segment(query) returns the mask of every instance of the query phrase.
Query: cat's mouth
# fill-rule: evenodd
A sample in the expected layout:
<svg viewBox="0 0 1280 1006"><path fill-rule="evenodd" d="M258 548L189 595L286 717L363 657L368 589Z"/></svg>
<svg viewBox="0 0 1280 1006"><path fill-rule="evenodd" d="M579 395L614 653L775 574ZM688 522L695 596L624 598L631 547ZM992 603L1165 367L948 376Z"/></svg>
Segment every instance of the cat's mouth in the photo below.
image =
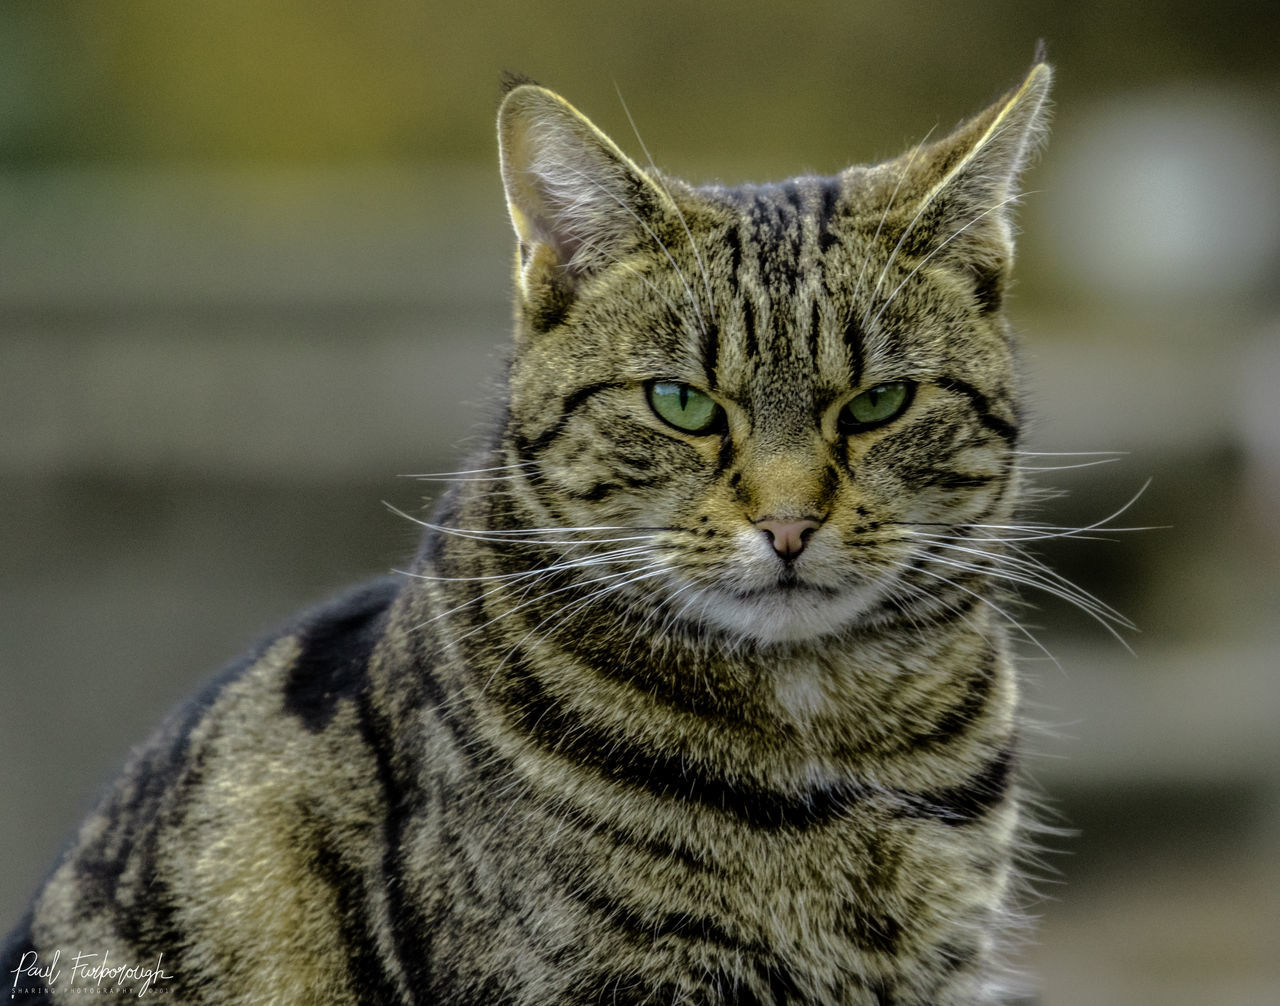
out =
<svg viewBox="0 0 1280 1006"><path fill-rule="evenodd" d="M787 568L774 582L756 587L731 589L726 591L730 596L743 601L756 601L780 595L791 596L810 595L816 597L835 597L841 592L829 586L808 582L800 578L793 569Z"/></svg>

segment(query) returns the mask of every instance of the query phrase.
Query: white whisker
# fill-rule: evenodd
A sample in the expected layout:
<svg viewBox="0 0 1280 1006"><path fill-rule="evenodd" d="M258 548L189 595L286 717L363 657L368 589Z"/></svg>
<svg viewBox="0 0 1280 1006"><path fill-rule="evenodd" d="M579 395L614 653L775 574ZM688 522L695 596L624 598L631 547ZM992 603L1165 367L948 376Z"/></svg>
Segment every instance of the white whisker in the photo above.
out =
<svg viewBox="0 0 1280 1006"><path fill-rule="evenodd" d="M529 570L506 573L471 576L440 576L396 569L392 572L415 579L432 582L474 582L504 580L513 581L525 578L531 575L557 572L574 569L582 569L643 555L651 554L648 548L638 546L630 548L609 551L559 562Z"/></svg>
<svg viewBox="0 0 1280 1006"><path fill-rule="evenodd" d="M919 152L927 142L929 137L936 128L936 124L912 150L907 162L900 173L864 256L855 285L851 303L856 304L857 298L862 289L862 284L865 272L888 216L891 211L902 183L906 178ZM910 230L920 216L918 212L900 238L879 277L869 300L873 303L885 274Z"/></svg>
<svg viewBox="0 0 1280 1006"><path fill-rule="evenodd" d="M667 246L646 221L641 218L637 212L620 197L600 182L580 170L570 168L570 172L577 175L584 181L596 187L634 219L662 251L682 285L697 317L698 331L705 335L707 330L699 303L687 279Z"/></svg>
<svg viewBox="0 0 1280 1006"><path fill-rule="evenodd" d="M1110 522L1121 516L1132 507L1151 485L1152 480L1148 479L1127 502L1106 517L1087 525L1078 528L1031 524L1017 525L1001 525L977 523L966 526L982 530L1003 531L1011 531L1016 533L1003 539L1013 541L1032 541L1065 538L1085 537L1085 532L1096 530L1104 530L1115 533L1157 530L1159 526L1119 527L1110 526Z"/></svg>
<svg viewBox="0 0 1280 1006"><path fill-rule="evenodd" d="M633 117L619 87L615 81L615 88L618 98L634 134L647 160L652 172L651 177L655 184L659 185L667 196L681 223L703 280L707 295L707 306L713 322L716 321L715 299L711 291L709 275L684 214L672 195L640 133Z"/></svg>
<svg viewBox="0 0 1280 1006"><path fill-rule="evenodd" d="M484 476L492 472L511 472L526 468L541 465L539 461L530 460L511 464L448 472L425 473L419 474L402 474L396 477L427 481L503 481L507 476L502 475L477 478L471 478L470 476Z"/></svg>
<svg viewBox="0 0 1280 1006"><path fill-rule="evenodd" d="M914 571L938 580L953 588L971 596L999 615L1051 661L1056 666L1061 669L1059 662L1037 637L1012 615L988 597L926 567L916 566Z"/></svg>
<svg viewBox="0 0 1280 1006"><path fill-rule="evenodd" d="M1093 467L1101 465L1114 463L1123 460L1117 456L1089 461L1062 465L1053 465L1037 466L1018 464L1018 469L1024 472L1040 472L1061 471Z"/></svg>
<svg viewBox="0 0 1280 1006"><path fill-rule="evenodd" d="M990 214L1011 203L1018 201L1024 196L1035 193L1026 193L1007 197L978 214L953 232L923 257L890 294L885 300L879 311L871 321L870 326L876 325L899 293L921 268L955 239ZM871 303L874 304L874 292ZM866 327L864 315L864 327Z"/></svg>
<svg viewBox="0 0 1280 1006"><path fill-rule="evenodd" d="M1031 457L1088 457L1111 456L1126 456L1130 453L1126 451L1094 451L1072 452L1056 452L1021 450L1013 450L1012 454Z"/></svg>
<svg viewBox="0 0 1280 1006"><path fill-rule="evenodd" d="M541 632L548 623L555 619L554 626L563 623L577 611L599 598L618 591L634 583L649 579L664 572L665 568L656 564L640 571L629 570L573 584L519 605L500 614L497 618L503 618L539 601L544 597L566 590L608 580L614 581L574 601L549 615L533 627L510 648L502 660L498 662L481 689L482 694L513 654L518 651L529 638ZM466 638L470 633L458 638Z"/></svg>

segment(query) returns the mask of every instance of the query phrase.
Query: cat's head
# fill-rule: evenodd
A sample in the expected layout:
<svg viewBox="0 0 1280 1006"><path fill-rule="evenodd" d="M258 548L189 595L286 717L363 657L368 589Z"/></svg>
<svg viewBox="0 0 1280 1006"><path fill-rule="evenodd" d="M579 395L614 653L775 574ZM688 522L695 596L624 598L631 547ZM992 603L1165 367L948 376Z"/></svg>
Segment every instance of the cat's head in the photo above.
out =
<svg viewBox="0 0 1280 1006"><path fill-rule="evenodd" d="M1013 254L1010 213L1021 168L1044 134L1050 68L1036 65L1019 88L942 140L923 144L885 164L761 186L697 188L640 167L559 95L527 83L508 92L498 117L502 173L518 241L516 342L511 369L506 449L522 467L517 494L541 527L618 529L573 533L633 541L601 548L624 549L614 601L642 599L674 621L764 643L820 636L895 614L915 617L961 603L980 575L980 562L959 552L974 526L1006 522L1015 497L1019 416L1010 335L1000 309Z"/></svg>

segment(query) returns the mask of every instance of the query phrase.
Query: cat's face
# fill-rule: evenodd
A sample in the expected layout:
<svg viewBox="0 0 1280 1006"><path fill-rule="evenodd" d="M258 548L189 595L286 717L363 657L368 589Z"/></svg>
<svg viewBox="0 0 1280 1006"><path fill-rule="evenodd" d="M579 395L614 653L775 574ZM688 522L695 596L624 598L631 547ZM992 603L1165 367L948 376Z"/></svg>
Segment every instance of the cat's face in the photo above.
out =
<svg viewBox="0 0 1280 1006"><path fill-rule="evenodd" d="M1013 454L1018 428L1012 362L999 296L1011 256L1007 222L998 210L1016 163L997 187L986 159L973 172L990 191L978 191L963 170L1027 100L1031 79L1019 94L947 140L873 169L735 190L697 189L642 173L556 96L526 85L509 95L502 122L509 198L521 241L519 332L512 369L508 441L514 460L525 464L523 494L545 527L588 528L635 578L616 577L614 601L640 602L664 620L712 626L740 639L770 642L818 637L881 617L954 603L966 577L951 544L937 543L969 525L1006 520L1016 488Z"/></svg>

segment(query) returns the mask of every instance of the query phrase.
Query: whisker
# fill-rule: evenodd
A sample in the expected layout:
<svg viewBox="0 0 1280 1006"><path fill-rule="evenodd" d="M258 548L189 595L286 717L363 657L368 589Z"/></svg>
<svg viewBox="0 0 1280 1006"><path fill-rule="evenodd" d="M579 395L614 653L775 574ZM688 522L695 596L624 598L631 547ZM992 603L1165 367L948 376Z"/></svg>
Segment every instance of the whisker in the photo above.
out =
<svg viewBox="0 0 1280 1006"><path fill-rule="evenodd" d="M1123 628L1137 631L1132 623L1119 614L1113 619L1090 603L1072 593L1054 587L1038 580L1006 571L1002 571L937 556L935 562L963 571L980 573L1001 580L1038 590L1072 605L1095 621L1120 643L1130 654L1133 650L1117 629L1116 624Z"/></svg>
<svg viewBox="0 0 1280 1006"><path fill-rule="evenodd" d="M583 598L579 598L550 614L520 637L493 669L481 692L485 691L498 673L530 636L543 634L544 627L548 627L548 622L553 624L548 628L560 625L583 608L606 595L615 593L627 586L657 576L664 571L664 567L656 563L647 568L643 568L638 572L634 570L627 570L625 574L632 579L616 581L594 590ZM595 581L587 580L584 584ZM505 612L499 618L509 613Z"/></svg>
<svg viewBox="0 0 1280 1006"><path fill-rule="evenodd" d="M1117 462L1123 459L1119 457L1109 457L1090 461L1061 465L1036 466L1021 464L1017 465L1018 469L1025 472L1039 472L1060 471L1093 467Z"/></svg>
<svg viewBox="0 0 1280 1006"><path fill-rule="evenodd" d="M454 642L459 642L487 628L499 619L506 618L546 599L566 591L578 589L595 583L599 583L633 575L634 570L623 570L584 580L571 583L542 594L535 598L520 603L503 611L493 619L459 636L452 637ZM505 585L501 585L494 590L504 589Z"/></svg>
<svg viewBox="0 0 1280 1006"><path fill-rule="evenodd" d="M568 168L572 173L577 175L584 181L596 187L632 217L658 246L666 257L676 275L679 279L697 316L698 330L703 335L707 335L707 329L699 303L687 279L668 247L640 215L620 197L611 191L602 183L578 169Z"/></svg>
<svg viewBox="0 0 1280 1006"><path fill-rule="evenodd" d="M504 580L514 581L525 578L531 575L558 572L575 569L582 569L630 558L634 556L652 554L648 547L637 546L629 548L609 551L555 563L533 569L508 573L453 577L432 575L405 570L395 569L395 573L419 580L433 582L474 582Z"/></svg>
<svg viewBox="0 0 1280 1006"><path fill-rule="evenodd" d="M1096 530L1105 530L1111 532L1131 532L1157 530L1160 526L1120 527L1109 526L1110 522L1121 516L1136 504L1139 498L1145 493L1152 483L1150 477L1122 506L1102 519L1078 528L1031 524L1017 525L972 524L967 526L984 530L1011 531L1018 533L1007 540L1020 541L1046 540L1050 539L1082 537L1084 532Z"/></svg>
<svg viewBox="0 0 1280 1006"><path fill-rule="evenodd" d="M1061 670L1060 663L1041 641L1013 616L990 598L959 583L937 572L921 566L915 566L914 571L941 581L949 586L973 597L999 615L1021 635L1041 652L1057 667Z"/></svg>
<svg viewBox="0 0 1280 1006"><path fill-rule="evenodd" d="M862 262L851 301L855 304L862 289L863 277L883 228L903 182L906 178L918 154L936 128L936 123L912 150L907 162L900 174L880 219ZM886 271L891 265L898 251L920 214L918 212L900 238L879 277L869 300L873 303L878 292Z"/></svg>
<svg viewBox="0 0 1280 1006"><path fill-rule="evenodd" d="M1125 451L1086 451L1064 452L1019 450L1013 450L1011 454L1033 457L1087 457L1110 456L1126 456L1131 452Z"/></svg>
<svg viewBox="0 0 1280 1006"><path fill-rule="evenodd" d="M993 643L985 631L973 621L965 610L954 603L945 601L939 596L925 589L923 585L910 583L899 577L894 589L905 589L916 595L920 596L954 614L977 633L988 645ZM885 600L892 605L905 617L914 622L916 621L910 609L891 593ZM896 560L891 564L900 570L908 572L914 568L907 561Z"/></svg>
<svg viewBox="0 0 1280 1006"><path fill-rule="evenodd" d="M1010 196L987 208L956 230L921 259L885 300L880 310L869 324L875 326L899 293L924 265L964 232L990 214L1011 203L1019 201L1023 196L1035 194L1033 191ZM871 302L874 303L874 294Z"/></svg>
<svg viewBox="0 0 1280 1006"><path fill-rule="evenodd" d="M468 478L468 476L481 475L492 472L508 472L519 469L540 465L542 463L533 459L510 464L457 471L415 474L401 474L396 477L428 481L502 481L506 476L495 476L484 478Z"/></svg>
<svg viewBox="0 0 1280 1006"><path fill-rule="evenodd" d="M426 529L471 540L508 544L585 546L632 541L653 541L656 532L666 529L656 528L648 529L624 526L598 526L475 530L438 524L411 515L384 500L384 506L393 513ZM606 531L640 531L645 533L606 538L558 539L530 536L600 532Z"/></svg>
<svg viewBox="0 0 1280 1006"><path fill-rule="evenodd" d="M548 596L570 589L608 580L616 580L594 591L545 617L514 644L494 668L481 690L482 695L501 669L515 652L531 637L541 632L545 626L555 618L554 626L562 623L583 607L600 597L613 593L631 584L645 580L665 572L665 567L656 564L637 573L634 569L576 583L523 603L505 611L481 628L486 627L499 619L504 618ZM628 578L618 580L619 576ZM472 633L466 633L461 639Z"/></svg>
<svg viewBox="0 0 1280 1006"><path fill-rule="evenodd" d="M684 230L704 283L708 299L707 306L713 322L716 321L715 299L711 291L709 275L685 216L670 191L638 129L635 121L623 96L620 88L615 81L615 91L637 141L647 160L652 172L651 177L654 182L661 187L674 208Z"/></svg>
<svg viewBox="0 0 1280 1006"><path fill-rule="evenodd" d="M936 547L950 549L990 560L991 566L934 555L934 560L957 569L986 575L1039 590L1069 603L1091 616L1124 643L1114 626L1137 632L1136 626L1127 618L1108 605L1037 560L1000 555L944 542L936 542Z"/></svg>

